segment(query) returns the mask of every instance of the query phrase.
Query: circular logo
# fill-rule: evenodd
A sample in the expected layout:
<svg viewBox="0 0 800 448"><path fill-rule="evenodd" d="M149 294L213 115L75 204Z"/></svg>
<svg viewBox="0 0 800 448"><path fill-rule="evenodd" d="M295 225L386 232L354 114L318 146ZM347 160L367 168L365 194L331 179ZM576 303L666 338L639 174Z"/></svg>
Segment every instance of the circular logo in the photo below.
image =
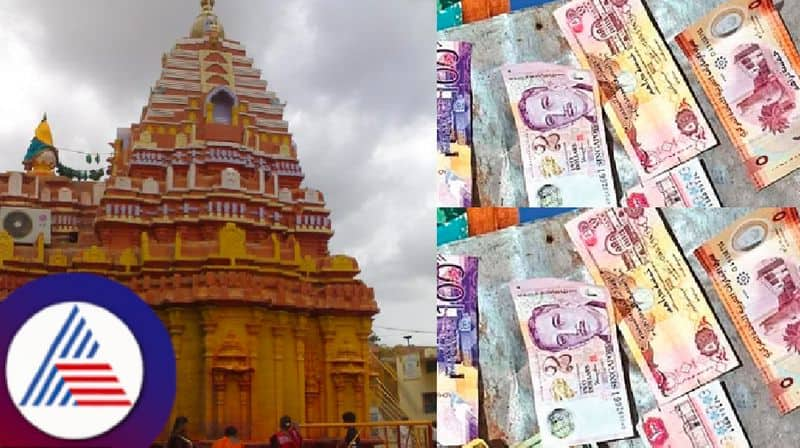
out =
<svg viewBox="0 0 800 448"><path fill-rule="evenodd" d="M124 323L105 309L85 302L65 302L50 306L38 312L21 327L12 340L6 365L7 385L14 404L26 420L45 433L63 439L85 439L103 434L114 427L127 416L139 397L143 378L143 367L141 353L135 338Z"/></svg>
<svg viewBox="0 0 800 448"><path fill-rule="evenodd" d="M15 431L0 431L0 446L50 448L63 447L108 446L130 448L148 446L156 439L167 423L174 402L176 385L175 357L169 334L154 311L134 293L123 285L96 275L70 273L49 276L25 284L0 303L0 359L4 363L0 371L0 410L4 423Z"/></svg>

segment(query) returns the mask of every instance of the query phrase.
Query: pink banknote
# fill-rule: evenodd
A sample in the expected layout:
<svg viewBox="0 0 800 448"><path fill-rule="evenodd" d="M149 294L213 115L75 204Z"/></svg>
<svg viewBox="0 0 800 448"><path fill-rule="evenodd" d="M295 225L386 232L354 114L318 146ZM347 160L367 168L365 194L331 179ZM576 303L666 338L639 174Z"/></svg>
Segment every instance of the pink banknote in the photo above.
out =
<svg viewBox="0 0 800 448"><path fill-rule="evenodd" d="M595 281L604 284L609 290L614 303L620 330L631 351L633 357L659 403L665 403L680 396L738 366L738 360L693 275L656 209L652 208L629 208L625 209L595 209L587 211L567 223L566 228L577 250Z"/></svg>
<svg viewBox="0 0 800 448"><path fill-rule="evenodd" d="M716 145L717 141L666 45L651 20L641 0L572 0L553 13L566 38L583 67L590 68L599 82L602 99L609 120L638 171L641 179L645 181L683 162Z"/></svg>
<svg viewBox="0 0 800 448"><path fill-rule="evenodd" d="M657 409L643 415L639 428L643 441L651 448L750 448L749 443L720 382L714 381Z"/></svg>
<svg viewBox="0 0 800 448"><path fill-rule="evenodd" d="M724 3L693 24L676 37L676 41L688 58L696 75L740 156L746 170L758 188L762 189L800 167L800 109L797 104L800 100L800 56L781 18L771 0L731 0Z"/></svg>
<svg viewBox="0 0 800 448"><path fill-rule="evenodd" d="M545 278L517 281L509 284L526 347L534 390L535 408L543 446L565 446L631 437L633 431L615 326L614 311L608 291L604 287L557 279Z"/></svg>
<svg viewBox="0 0 800 448"><path fill-rule="evenodd" d="M503 66L501 69L518 131L529 207L557 207L566 205L578 207L611 206L617 203L604 127L598 85L591 72L564 66L535 62Z"/></svg>
<svg viewBox="0 0 800 448"><path fill-rule="evenodd" d="M781 413L786 413L800 406L800 217L796 208L761 208L739 220L696 250L695 254L709 275L717 292L768 387Z"/></svg>

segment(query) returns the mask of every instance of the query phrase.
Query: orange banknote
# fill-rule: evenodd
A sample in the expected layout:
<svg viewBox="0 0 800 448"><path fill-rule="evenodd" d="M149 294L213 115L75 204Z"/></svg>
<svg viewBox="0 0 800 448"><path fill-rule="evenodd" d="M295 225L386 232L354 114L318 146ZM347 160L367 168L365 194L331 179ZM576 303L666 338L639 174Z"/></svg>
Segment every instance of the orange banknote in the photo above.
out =
<svg viewBox="0 0 800 448"><path fill-rule="evenodd" d="M677 36L676 41L688 58L695 73L739 154L748 173L759 190L766 187L800 167L800 107L800 82L797 77L800 70L800 57L785 26L771 0L732 0L721 5Z"/></svg>
<svg viewBox="0 0 800 448"><path fill-rule="evenodd" d="M738 360L693 275L656 209L650 208L629 208L625 209L591 209L566 224L566 229L594 280L605 285L609 289L617 315L618 326L652 392L660 404L668 402L712 380L738 366Z"/></svg>
<svg viewBox="0 0 800 448"><path fill-rule="evenodd" d="M797 209L763 208L739 220L695 251L696 256L710 276L715 288L727 310L754 362L761 372L781 413L786 413L800 406L800 222Z"/></svg>
<svg viewBox="0 0 800 448"><path fill-rule="evenodd" d="M597 80L608 119L644 182L694 157L718 143L665 43L650 18L641 0L571 0L554 12L555 18L581 65L592 70Z"/></svg>

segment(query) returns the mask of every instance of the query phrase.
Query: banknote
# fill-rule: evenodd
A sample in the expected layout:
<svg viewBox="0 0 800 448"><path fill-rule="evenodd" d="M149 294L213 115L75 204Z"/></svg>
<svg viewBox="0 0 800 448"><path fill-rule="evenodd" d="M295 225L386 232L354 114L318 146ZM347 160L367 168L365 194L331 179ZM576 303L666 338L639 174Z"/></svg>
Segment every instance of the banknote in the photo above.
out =
<svg viewBox="0 0 800 448"><path fill-rule="evenodd" d="M537 434L530 438L524 441L511 446L511 448L546 448L542 443L541 435L537 433ZM571 448L597 448L597 444L593 443L585 444L575 445Z"/></svg>
<svg viewBox="0 0 800 448"><path fill-rule="evenodd" d="M564 205L580 207L609 206L616 204L616 196L602 118L598 85L591 72L564 66L536 62L505 66L501 68L518 132L529 207L558 207Z"/></svg>
<svg viewBox="0 0 800 448"><path fill-rule="evenodd" d="M643 415L638 428L643 441L649 448L750 448L749 443L720 382L714 381L691 392L661 407Z"/></svg>
<svg viewBox="0 0 800 448"><path fill-rule="evenodd" d="M677 36L676 41L688 58L695 73L739 154L748 173L759 190L767 186L800 167L800 110L797 106L800 99L800 82L797 75L800 70L800 57L785 26L771 0L730 0L711 12Z"/></svg>
<svg viewBox="0 0 800 448"><path fill-rule="evenodd" d="M720 207L720 202L702 165L699 158L695 158L637 186L629 190L626 195L626 206L631 207L662 207L703 208Z"/></svg>
<svg viewBox="0 0 800 448"><path fill-rule="evenodd" d="M472 101L470 76L472 47L470 43L457 41L437 42L437 60L436 64L437 88L437 207L470 207L472 200L472 181L471 166L472 140Z"/></svg>
<svg viewBox="0 0 800 448"><path fill-rule="evenodd" d="M668 49L649 17L641 0L572 0L556 11L554 15L566 38L583 67L589 67L597 78L607 116L643 182L679 164L716 145L717 141Z"/></svg>
<svg viewBox="0 0 800 448"><path fill-rule="evenodd" d="M618 439L633 436L633 430L615 325L614 309L608 290L598 286L552 278L516 281L509 283L527 352L533 385L536 416L540 426L540 433L544 446L566 446Z"/></svg>
<svg viewBox="0 0 800 448"><path fill-rule="evenodd" d="M695 255L708 273L716 290L769 389L781 413L786 413L800 406L800 270L800 220L796 209L763 208L741 219L697 249Z"/></svg>
<svg viewBox="0 0 800 448"><path fill-rule="evenodd" d="M680 396L738 366L738 360L693 275L656 209L652 208L629 208L625 209L594 209L583 213L566 224L567 231L594 280L605 285L609 290L614 303L619 328L651 390L659 403L665 403Z"/></svg>
<svg viewBox="0 0 800 448"><path fill-rule="evenodd" d="M437 255L437 262L437 420L437 437L440 444L446 446L462 446L478 437L478 337L477 333L478 317L477 289L478 259L473 257Z"/></svg>

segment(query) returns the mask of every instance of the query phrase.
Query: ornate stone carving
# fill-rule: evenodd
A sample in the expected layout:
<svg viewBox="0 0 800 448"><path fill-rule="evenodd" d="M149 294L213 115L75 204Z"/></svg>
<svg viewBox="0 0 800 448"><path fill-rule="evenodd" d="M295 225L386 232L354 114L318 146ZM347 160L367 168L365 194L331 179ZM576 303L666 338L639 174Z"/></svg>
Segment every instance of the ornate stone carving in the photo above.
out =
<svg viewBox="0 0 800 448"><path fill-rule="evenodd" d="M58 201L61 202L71 202L72 200L72 190L66 187L63 187L59 189L58 196Z"/></svg>
<svg viewBox="0 0 800 448"><path fill-rule="evenodd" d="M23 177L21 173L15 172L9 173L8 184L8 194L12 196L21 196L22 194Z"/></svg>
<svg viewBox="0 0 800 448"><path fill-rule="evenodd" d="M219 237L219 244L220 256L231 259L232 261L238 258L246 257L247 253L246 246L246 234L245 230L239 228L233 223L226 223L224 227L220 230Z"/></svg>
<svg viewBox="0 0 800 448"><path fill-rule="evenodd" d="M12 260L14 257L14 241L10 234L4 230L0 232L0 265L3 261Z"/></svg>
<svg viewBox="0 0 800 448"><path fill-rule="evenodd" d="M154 178L148 178L143 181L142 188L142 193L147 194L159 194L159 184Z"/></svg>
<svg viewBox="0 0 800 448"><path fill-rule="evenodd" d="M221 174L221 184L222 188L233 189L237 190L241 189L241 185L240 174L236 169L232 168L225 168Z"/></svg>
<svg viewBox="0 0 800 448"><path fill-rule="evenodd" d="M66 267L68 264L68 259L61 249L56 249L50 254L49 265L56 267Z"/></svg>
<svg viewBox="0 0 800 448"><path fill-rule="evenodd" d="M115 177L114 187L118 189L128 190L132 189L132 182L130 178L128 177Z"/></svg>
<svg viewBox="0 0 800 448"><path fill-rule="evenodd" d="M119 261L120 265L124 266L126 272L131 272L132 267L138 266L138 259L132 248L127 248L121 253Z"/></svg>
<svg viewBox="0 0 800 448"><path fill-rule="evenodd" d="M107 252L102 248L94 245L89 248L83 251L81 257L81 261L89 263L108 263L108 256Z"/></svg>

